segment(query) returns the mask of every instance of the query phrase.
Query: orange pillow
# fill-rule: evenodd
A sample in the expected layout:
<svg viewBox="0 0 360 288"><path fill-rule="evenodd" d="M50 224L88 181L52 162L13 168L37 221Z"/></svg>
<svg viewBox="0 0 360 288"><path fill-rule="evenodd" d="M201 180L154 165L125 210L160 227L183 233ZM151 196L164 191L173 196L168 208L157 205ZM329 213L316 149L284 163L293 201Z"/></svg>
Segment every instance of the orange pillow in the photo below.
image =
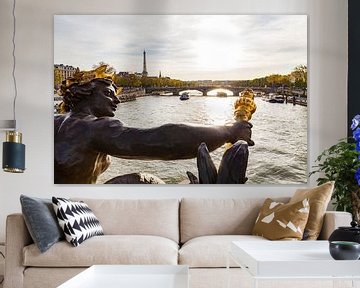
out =
<svg viewBox="0 0 360 288"><path fill-rule="evenodd" d="M314 188L304 189L298 189L288 203L294 203L300 201L304 199L309 199L310 209L308 221L305 228L305 234L307 237L303 240L316 240L320 233L322 228L324 216L328 205L331 199L332 194L334 187L334 181L331 181Z"/></svg>
<svg viewBox="0 0 360 288"><path fill-rule="evenodd" d="M265 201L260 211L252 232L253 235L262 236L270 240L301 240L302 238L309 214L309 204L307 199L294 203L290 203L286 204L274 201L268 197Z"/></svg>

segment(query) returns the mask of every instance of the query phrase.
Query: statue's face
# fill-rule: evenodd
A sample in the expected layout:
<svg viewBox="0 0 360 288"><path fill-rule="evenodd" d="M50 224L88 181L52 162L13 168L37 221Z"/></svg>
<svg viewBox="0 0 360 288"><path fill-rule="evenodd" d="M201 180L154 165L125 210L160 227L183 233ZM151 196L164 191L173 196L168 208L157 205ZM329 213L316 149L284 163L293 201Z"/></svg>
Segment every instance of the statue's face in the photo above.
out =
<svg viewBox="0 0 360 288"><path fill-rule="evenodd" d="M104 116L112 117L116 114L113 113L117 110L117 106L120 102L118 98L115 94L116 92L114 87L110 84L103 83L99 82L100 83L96 83L92 96L90 96L91 102L91 109L94 116L99 117L106 117Z"/></svg>

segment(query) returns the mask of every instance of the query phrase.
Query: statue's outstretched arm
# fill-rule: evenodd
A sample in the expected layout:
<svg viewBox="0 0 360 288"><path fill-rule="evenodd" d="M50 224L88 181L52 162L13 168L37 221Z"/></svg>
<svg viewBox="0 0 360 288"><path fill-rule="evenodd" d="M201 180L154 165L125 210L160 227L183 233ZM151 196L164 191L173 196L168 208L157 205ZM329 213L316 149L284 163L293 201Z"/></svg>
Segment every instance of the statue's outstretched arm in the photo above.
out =
<svg viewBox="0 0 360 288"><path fill-rule="evenodd" d="M124 127L119 120L107 120L108 122L101 123L92 136L95 147L104 153L117 157L130 159L167 160L186 159L196 157L199 145L203 142L206 143L210 151L214 150L227 142L234 142L238 140L245 140L249 145L253 145L251 138L251 124L247 122L236 123L232 126L194 126L182 124L167 124L159 127L147 129L143 129Z"/></svg>

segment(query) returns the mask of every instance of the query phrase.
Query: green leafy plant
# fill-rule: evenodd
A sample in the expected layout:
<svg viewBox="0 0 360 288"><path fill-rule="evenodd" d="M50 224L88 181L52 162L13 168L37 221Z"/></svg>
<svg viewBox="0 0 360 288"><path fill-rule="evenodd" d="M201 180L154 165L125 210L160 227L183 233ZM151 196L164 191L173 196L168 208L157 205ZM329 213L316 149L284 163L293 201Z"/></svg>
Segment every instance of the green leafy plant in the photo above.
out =
<svg viewBox="0 0 360 288"><path fill-rule="evenodd" d="M359 222L360 206L360 148L359 150L360 115L355 115L351 128L353 131L353 138L343 139L338 143L325 150L317 157L316 161L317 165L313 166L314 170L309 174L312 175L319 172L319 178L316 180L319 185L329 181L335 181L334 192L332 196L333 202L337 211L347 211L352 213L354 220Z"/></svg>
<svg viewBox="0 0 360 288"><path fill-rule="evenodd" d="M323 151L316 159L317 165L313 166L314 170L310 174L320 173L321 176L316 180L319 185L329 181L335 181L335 185L334 189L333 198L336 210L341 211L346 211L351 212L352 207L351 198L351 193L359 188L356 180L354 176L357 170L360 166L360 162L357 158L358 153L355 149L355 143L349 143L345 140L341 140L340 142Z"/></svg>

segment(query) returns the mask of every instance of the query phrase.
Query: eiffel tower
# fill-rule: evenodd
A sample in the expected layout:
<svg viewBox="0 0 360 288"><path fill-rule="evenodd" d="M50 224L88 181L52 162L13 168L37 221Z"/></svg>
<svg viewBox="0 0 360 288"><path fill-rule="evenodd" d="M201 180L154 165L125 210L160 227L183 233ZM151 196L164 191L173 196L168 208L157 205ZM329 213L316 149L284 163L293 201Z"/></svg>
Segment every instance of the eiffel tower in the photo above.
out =
<svg viewBox="0 0 360 288"><path fill-rule="evenodd" d="M148 75L148 74L146 66L146 52L144 49L143 56L143 70L142 75L143 77L147 77Z"/></svg>

